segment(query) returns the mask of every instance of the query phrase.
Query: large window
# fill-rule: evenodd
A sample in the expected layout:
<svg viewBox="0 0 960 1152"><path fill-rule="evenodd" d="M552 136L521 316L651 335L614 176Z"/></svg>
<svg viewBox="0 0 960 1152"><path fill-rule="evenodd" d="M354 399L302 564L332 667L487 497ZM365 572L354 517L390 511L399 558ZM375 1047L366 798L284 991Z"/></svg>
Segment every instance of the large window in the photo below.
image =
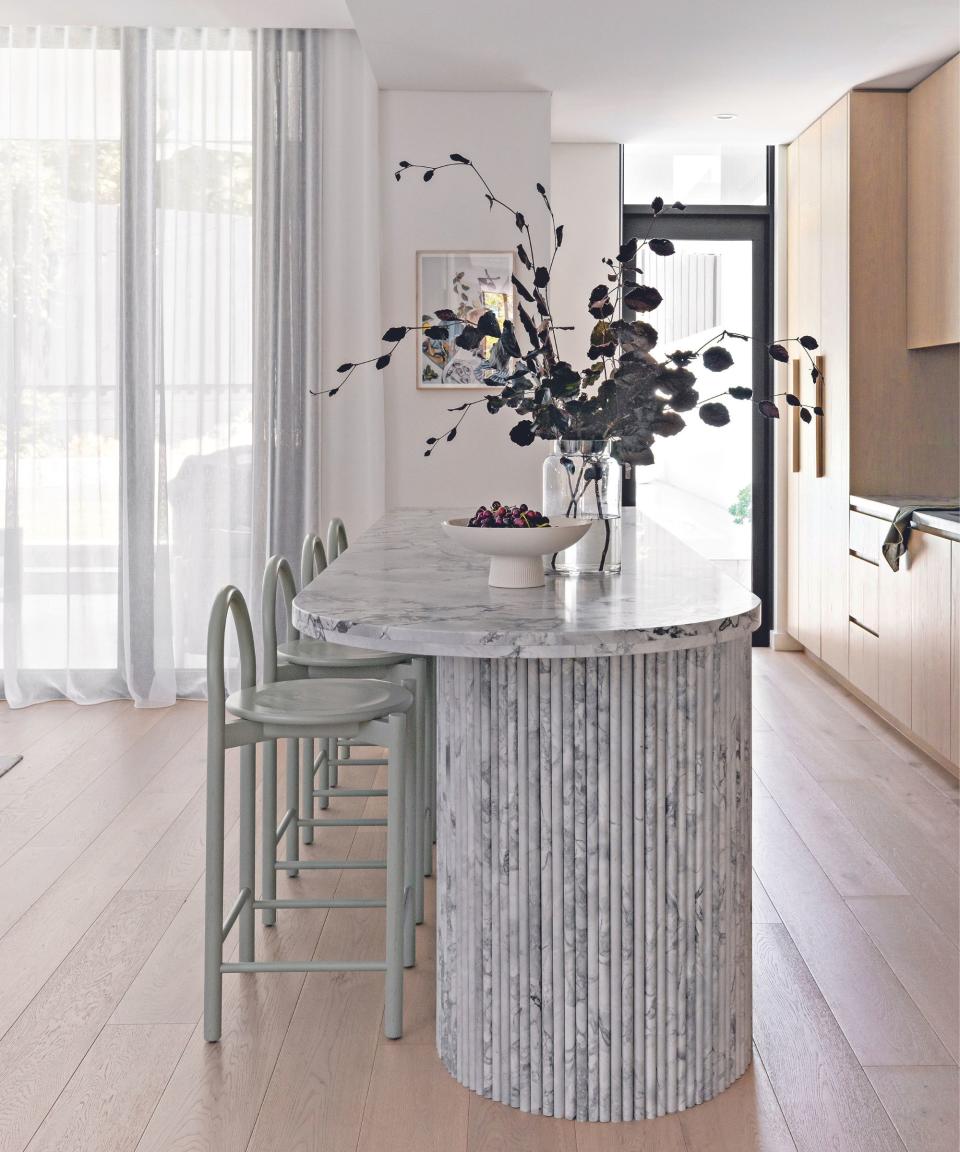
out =
<svg viewBox="0 0 960 1152"><path fill-rule="evenodd" d="M0 626L6 695L14 704L64 693L82 701L129 692L147 703L201 690L206 616L215 586L248 573L252 366L252 50L246 32L70 29L0 29L0 465L3 598ZM146 646L150 672L136 687L130 684L130 669Z"/></svg>

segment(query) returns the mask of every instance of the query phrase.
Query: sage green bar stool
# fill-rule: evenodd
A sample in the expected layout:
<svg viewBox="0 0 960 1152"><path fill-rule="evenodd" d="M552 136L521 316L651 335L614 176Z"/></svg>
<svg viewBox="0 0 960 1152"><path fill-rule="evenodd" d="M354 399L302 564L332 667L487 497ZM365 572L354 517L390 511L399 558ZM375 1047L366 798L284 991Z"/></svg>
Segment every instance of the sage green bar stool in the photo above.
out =
<svg viewBox="0 0 960 1152"><path fill-rule="evenodd" d="M426 807L425 819L429 832L422 840L423 850L423 874L428 877L432 872L432 847L436 841L436 793L437 789L436 740L436 675L435 660L431 657L417 657L422 663L423 678L427 688L421 709L421 720L418 726L423 738L422 745L426 762L426 775L421 807ZM323 566L309 575L302 564L301 580L304 587L330 563L349 547L344 521L335 517L328 523L325 552L319 540L309 546L312 552L317 549L324 558ZM334 748L328 751L329 787L337 787L339 769L345 763ZM422 900L418 898L418 923L422 922ZM303 559L308 555L309 536L304 542Z"/></svg>
<svg viewBox="0 0 960 1152"><path fill-rule="evenodd" d="M223 973L374 971L385 972L384 1034L390 1039L402 1036L403 1004L403 968L413 960L405 954L405 936L412 936L413 892L404 885L408 768L413 762L413 729L406 716L415 703L409 686L370 679L271 682L257 686L253 633L245 600L237 588L227 585L215 599L209 623L207 654L208 724L204 973L204 1037L216 1042L221 1035ZM299 820L296 788L278 825L276 763L264 757L262 779L262 895L256 898L255 854L256 744L271 745L279 739L329 739L341 736L365 738L388 749L387 819L350 820L351 824L386 824L387 848L385 861L294 861L298 868L344 868L383 866L386 872L386 899L276 899L276 870L290 870L290 861L278 862L276 849L287 828ZM386 912L386 955L383 961L325 961L307 960L255 961L254 914L258 908L274 917L279 909L384 907ZM238 895L223 921L225 750L240 747L240 838ZM233 617L240 651L240 689L225 699L224 645L228 615ZM238 962L224 962L224 943L236 923L239 933Z"/></svg>
<svg viewBox="0 0 960 1152"><path fill-rule="evenodd" d="M286 559L278 555L269 559L264 571L261 606L265 682L305 679L379 679L409 685L416 702L411 724L413 756L409 769L406 838L407 883L414 895L414 923L424 922L424 889L421 865L424 839L430 836L424 801L426 765L423 730L427 687L425 666L421 660L407 656L301 638L292 621L293 600L297 591L292 569ZM350 759L340 754L354 746L376 744L364 736L323 741L316 759L312 740L301 740L299 758L296 743L289 740L286 751L287 804L294 805L298 777L300 818L288 827L286 855L291 875L296 875L297 839L302 833L304 843L312 843L315 831L323 826L350 823L347 818L315 819L314 803L327 810L331 796L370 797L385 795L381 789L332 786L329 777L331 763L373 766L388 765L388 758ZM319 541L309 535L303 544L301 569L305 572L306 560L321 555ZM283 595L286 641L278 644L276 632L278 590ZM404 940L409 963L413 962L415 946L412 924ZM263 755L276 763L276 745L267 745ZM265 914L264 923L273 922Z"/></svg>

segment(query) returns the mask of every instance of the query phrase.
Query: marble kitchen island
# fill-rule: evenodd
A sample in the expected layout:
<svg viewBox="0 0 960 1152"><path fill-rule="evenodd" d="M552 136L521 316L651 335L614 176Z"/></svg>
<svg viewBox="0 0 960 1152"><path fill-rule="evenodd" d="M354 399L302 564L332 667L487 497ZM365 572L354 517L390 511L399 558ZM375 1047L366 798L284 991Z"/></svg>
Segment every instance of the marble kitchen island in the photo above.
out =
<svg viewBox="0 0 960 1152"><path fill-rule="evenodd" d="M441 532L439 512L391 512L360 538L295 600L294 621L304 634L345 644L436 656L438 708L437 913L437 1044L442 1061L455 1078L478 1093L522 1110L579 1120L632 1120L682 1110L715 1096L744 1072L751 1061L750 640L759 622L759 600L652 521L626 512L621 576L548 580L544 588L508 591L487 586L487 559L459 548Z"/></svg>

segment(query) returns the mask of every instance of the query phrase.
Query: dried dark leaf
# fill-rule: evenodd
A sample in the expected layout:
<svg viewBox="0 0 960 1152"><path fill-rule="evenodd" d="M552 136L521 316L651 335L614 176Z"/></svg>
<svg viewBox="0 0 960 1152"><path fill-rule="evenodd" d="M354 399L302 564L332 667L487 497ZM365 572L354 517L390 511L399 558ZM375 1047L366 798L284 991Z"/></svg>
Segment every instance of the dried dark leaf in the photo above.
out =
<svg viewBox="0 0 960 1152"><path fill-rule="evenodd" d="M702 421L712 427L720 427L724 426L730 422L730 416L729 411L724 404L714 401L703 404L699 410L699 414Z"/></svg>
<svg viewBox="0 0 960 1152"><path fill-rule="evenodd" d="M471 351L478 347L482 338L480 333L476 327L468 325L458 334L454 341L457 346L467 351Z"/></svg>
<svg viewBox="0 0 960 1152"><path fill-rule="evenodd" d="M522 212L516 212L515 217L515 221L516 227L520 230L524 229L526 224L525 219Z"/></svg>
<svg viewBox="0 0 960 1152"><path fill-rule="evenodd" d="M685 211L686 207L687 206L678 200L673 203L671 207L675 210L681 211Z"/></svg>
<svg viewBox="0 0 960 1152"><path fill-rule="evenodd" d="M564 231L564 225L561 224L556 227L555 232L555 245L558 249L562 244Z"/></svg>
<svg viewBox="0 0 960 1152"><path fill-rule="evenodd" d="M626 263L633 259L636 255L639 243L637 237L631 237L620 246L618 253L617 260L621 263Z"/></svg>
<svg viewBox="0 0 960 1152"><path fill-rule="evenodd" d="M434 170L428 168L423 174L423 181L428 182L433 179L434 174Z"/></svg>
<svg viewBox="0 0 960 1152"><path fill-rule="evenodd" d="M800 336L798 341L802 347L810 351L817 349L819 345L815 338L808 335Z"/></svg>
<svg viewBox="0 0 960 1152"><path fill-rule="evenodd" d="M522 243L517 246L518 258L525 268L529 269L533 268L529 256L528 256Z"/></svg>
<svg viewBox="0 0 960 1152"><path fill-rule="evenodd" d="M724 347L720 345L714 345L704 351L702 357L702 361L705 368L711 371L716 372L724 371L733 364L733 359L729 351Z"/></svg>
<svg viewBox="0 0 960 1152"><path fill-rule="evenodd" d="M652 238L648 243L649 248L656 254L660 256L668 256L675 253L675 246L671 240L663 238Z"/></svg>
<svg viewBox="0 0 960 1152"><path fill-rule="evenodd" d="M485 311L476 324L476 329L482 337L491 337L498 338L501 334L501 329L496 316L492 311Z"/></svg>
<svg viewBox="0 0 960 1152"><path fill-rule="evenodd" d="M376 361L375 366L377 370L381 370L388 366L391 360L391 355L388 353L380 356Z"/></svg>
<svg viewBox="0 0 960 1152"><path fill-rule="evenodd" d="M519 295L525 300L531 303L534 303L534 297L522 282L514 275L512 275L511 280Z"/></svg>
<svg viewBox="0 0 960 1152"><path fill-rule="evenodd" d="M441 325L428 326L424 331L424 335L429 339L442 341L448 339L449 335L449 329Z"/></svg>
<svg viewBox="0 0 960 1152"><path fill-rule="evenodd" d="M761 415L769 419L779 419L780 414L776 404L772 401L768 400L763 400L758 405L758 409Z"/></svg>
<svg viewBox="0 0 960 1152"><path fill-rule="evenodd" d="M638 284L631 287L622 300L626 307L636 312L644 313L656 309L662 301L662 297L657 289L649 285Z"/></svg>
<svg viewBox="0 0 960 1152"><path fill-rule="evenodd" d="M806 423L810 423L813 418L810 411L806 407L802 407L800 411L800 419Z"/></svg>
<svg viewBox="0 0 960 1152"><path fill-rule="evenodd" d="M457 429L458 428L454 427L447 433L446 438L447 441L450 442L454 440L457 434Z"/></svg>
<svg viewBox="0 0 960 1152"><path fill-rule="evenodd" d="M469 164L470 162L467 158L462 155L458 153L451 153L449 158L452 161L463 164Z"/></svg>
<svg viewBox="0 0 960 1152"><path fill-rule="evenodd" d="M770 344L767 350L770 357L779 362L784 363L789 363L789 354L786 348L781 344Z"/></svg>
<svg viewBox="0 0 960 1152"><path fill-rule="evenodd" d="M338 366L337 371L339 373L344 373L349 371L354 367L354 363L347 362Z"/></svg>
<svg viewBox="0 0 960 1152"><path fill-rule="evenodd" d="M658 215L664 208L664 202L661 196L657 196L652 200L651 207L654 215Z"/></svg>
<svg viewBox="0 0 960 1152"><path fill-rule="evenodd" d="M387 329L382 336L382 341L387 342L396 342L402 339L406 334L407 328L403 326L395 326Z"/></svg>
<svg viewBox="0 0 960 1152"><path fill-rule="evenodd" d="M550 275L548 269L542 265L536 268L534 280L535 286L538 288L542 288L546 287L550 280Z"/></svg>
<svg viewBox="0 0 960 1152"><path fill-rule="evenodd" d="M398 168L404 169L410 167L410 163L404 160L400 160L398 164Z"/></svg>
<svg viewBox="0 0 960 1152"><path fill-rule="evenodd" d="M523 420L514 425L511 429L509 435L511 440L519 446L527 446L533 443L535 437L534 426L531 421Z"/></svg>
<svg viewBox="0 0 960 1152"><path fill-rule="evenodd" d="M824 416L824 409L820 406L814 406L813 411L816 416Z"/></svg>
<svg viewBox="0 0 960 1152"><path fill-rule="evenodd" d="M753 390L749 387L733 386L728 391L730 396L735 399L742 400L748 400L752 398L753 394Z"/></svg>
<svg viewBox="0 0 960 1152"><path fill-rule="evenodd" d="M797 407L801 405L799 397L791 393L787 393L785 396L786 403L790 406Z"/></svg>
<svg viewBox="0 0 960 1152"><path fill-rule="evenodd" d="M443 308L436 310L435 315L438 320L449 323L457 320L458 318L455 312L448 308Z"/></svg>

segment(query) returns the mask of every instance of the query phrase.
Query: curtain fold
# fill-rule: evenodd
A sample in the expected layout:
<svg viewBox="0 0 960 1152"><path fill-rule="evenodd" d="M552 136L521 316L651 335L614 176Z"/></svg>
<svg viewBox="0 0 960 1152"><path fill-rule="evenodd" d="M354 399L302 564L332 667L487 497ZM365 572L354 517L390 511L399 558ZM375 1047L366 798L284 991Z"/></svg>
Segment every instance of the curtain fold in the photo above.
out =
<svg viewBox="0 0 960 1152"><path fill-rule="evenodd" d="M0 487L3 590L0 620L4 695L15 706L62 695L83 703L127 694L141 705L167 705L178 695L203 695L207 614L217 588L233 581L256 606L263 561L271 550L296 558L304 530L321 528L321 511L363 528L382 508L382 399L378 377L323 405L311 396L349 352L379 340L376 183L376 87L354 33L287 30L0 28ZM362 453L356 450L356 421L364 421Z"/></svg>

